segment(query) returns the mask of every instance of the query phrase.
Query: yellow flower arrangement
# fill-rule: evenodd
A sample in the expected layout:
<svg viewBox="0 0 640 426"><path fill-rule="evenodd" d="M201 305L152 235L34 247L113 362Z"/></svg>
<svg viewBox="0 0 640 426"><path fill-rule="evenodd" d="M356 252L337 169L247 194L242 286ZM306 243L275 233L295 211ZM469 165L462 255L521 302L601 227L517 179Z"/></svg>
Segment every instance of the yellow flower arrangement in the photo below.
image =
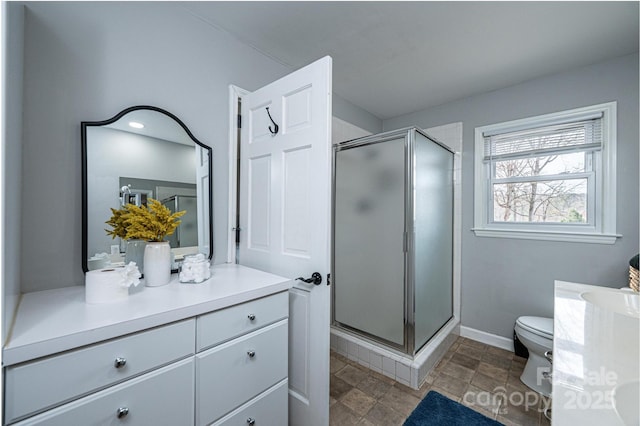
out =
<svg viewBox="0 0 640 426"><path fill-rule="evenodd" d="M113 240L114 238L119 237L123 239L127 239L126 237L127 231L127 227L125 223L124 214L126 213L126 209L123 208L118 210L111 208L112 213L112 217L105 223L113 228L112 230L105 229L107 235L111 235Z"/></svg>
<svg viewBox="0 0 640 426"><path fill-rule="evenodd" d="M178 218L184 215L187 211L181 211L171 214L170 210L158 201L150 198L148 201L148 207L128 204L118 210L111 208L112 213L112 217L105 223L113 228L112 230L105 229L107 235L111 235L112 238L119 237L126 240L133 239L140 239L152 242L159 242L163 241L165 237L172 234L181 222Z"/></svg>

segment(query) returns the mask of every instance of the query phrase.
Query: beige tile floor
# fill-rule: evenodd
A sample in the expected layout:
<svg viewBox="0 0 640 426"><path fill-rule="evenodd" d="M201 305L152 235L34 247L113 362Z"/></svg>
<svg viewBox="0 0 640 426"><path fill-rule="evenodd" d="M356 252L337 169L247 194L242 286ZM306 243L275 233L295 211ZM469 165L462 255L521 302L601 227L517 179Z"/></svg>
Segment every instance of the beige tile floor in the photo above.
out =
<svg viewBox="0 0 640 426"><path fill-rule="evenodd" d="M551 425L542 413L549 401L520 383L519 377L527 360L510 352L468 339L460 336L430 373L420 390L411 389L387 377L366 368L336 353L331 351L330 408L330 425L340 426L359 425L392 426L402 424L429 390L434 390L481 413L506 425L543 426Z"/></svg>

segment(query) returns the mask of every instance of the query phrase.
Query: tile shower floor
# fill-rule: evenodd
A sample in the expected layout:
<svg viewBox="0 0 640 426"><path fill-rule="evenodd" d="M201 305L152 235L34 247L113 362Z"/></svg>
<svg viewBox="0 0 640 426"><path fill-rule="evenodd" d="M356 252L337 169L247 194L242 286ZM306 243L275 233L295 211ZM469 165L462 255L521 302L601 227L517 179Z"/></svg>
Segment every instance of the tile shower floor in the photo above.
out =
<svg viewBox="0 0 640 426"><path fill-rule="evenodd" d="M434 390L481 413L506 425L551 425L542 412L549 402L520 382L519 377L527 360L516 356L511 352L459 336L449 350L429 374L420 390L414 390L367 368L335 352L331 351L330 404L330 426L363 425L389 426L401 425L429 390Z"/></svg>

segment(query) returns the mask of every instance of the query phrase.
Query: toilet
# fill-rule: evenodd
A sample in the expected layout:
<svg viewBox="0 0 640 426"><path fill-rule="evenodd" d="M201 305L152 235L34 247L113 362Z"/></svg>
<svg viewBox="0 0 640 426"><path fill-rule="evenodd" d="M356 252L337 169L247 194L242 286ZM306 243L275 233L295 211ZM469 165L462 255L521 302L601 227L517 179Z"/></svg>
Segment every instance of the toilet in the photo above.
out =
<svg viewBox="0 0 640 426"><path fill-rule="evenodd" d="M521 343L529 350L529 357L522 374L520 378L523 383L533 390L545 396L551 396L551 380L544 377L542 373L546 371L551 372L551 363L545 356L545 352L552 350L553 344L553 318L529 316L521 316L516 320L515 329L516 334Z"/></svg>

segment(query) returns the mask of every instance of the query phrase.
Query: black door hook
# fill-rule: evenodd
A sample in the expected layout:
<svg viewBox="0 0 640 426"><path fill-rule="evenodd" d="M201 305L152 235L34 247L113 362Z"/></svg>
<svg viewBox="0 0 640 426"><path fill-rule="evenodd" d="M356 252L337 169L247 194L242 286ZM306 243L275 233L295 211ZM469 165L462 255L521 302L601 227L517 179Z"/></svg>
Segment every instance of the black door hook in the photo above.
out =
<svg viewBox="0 0 640 426"><path fill-rule="evenodd" d="M298 280L308 283L312 283L316 285L320 285L322 281L322 277L320 273L316 272L314 272L310 278L307 278L299 277L295 279Z"/></svg>
<svg viewBox="0 0 640 426"><path fill-rule="evenodd" d="M279 129L279 127L275 122L271 116L269 111L269 107L266 107L266 108L269 118L273 124L275 128L273 130L271 126L268 127L268 128L272 135L273 136L274 136L278 133Z"/></svg>

